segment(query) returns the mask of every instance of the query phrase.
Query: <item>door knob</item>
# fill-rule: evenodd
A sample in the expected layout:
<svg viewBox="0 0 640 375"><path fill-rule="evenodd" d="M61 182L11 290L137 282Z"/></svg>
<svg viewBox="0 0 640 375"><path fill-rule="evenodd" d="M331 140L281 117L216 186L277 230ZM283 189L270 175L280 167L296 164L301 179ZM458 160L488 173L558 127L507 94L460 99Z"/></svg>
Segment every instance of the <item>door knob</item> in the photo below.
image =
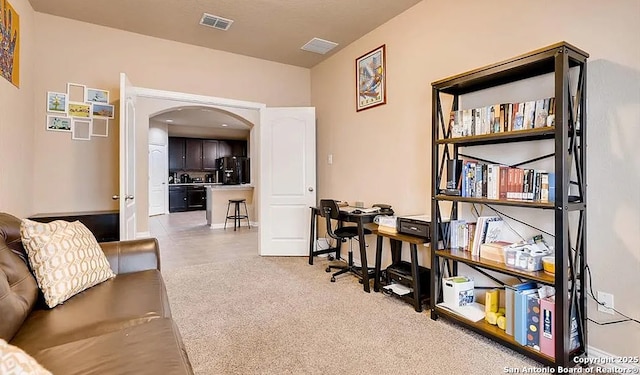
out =
<svg viewBox="0 0 640 375"><path fill-rule="evenodd" d="M127 195L125 198L125 200L133 200L134 198L134 196L132 195Z"/></svg>
<svg viewBox="0 0 640 375"><path fill-rule="evenodd" d="M119 195L113 195L112 198L112 200L119 200Z"/></svg>
<svg viewBox="0 0 640 375"><path fill-rule="evenodd" d="M308 190L309 192L313 192L314 191L313 187L309 187Z"/></svg>

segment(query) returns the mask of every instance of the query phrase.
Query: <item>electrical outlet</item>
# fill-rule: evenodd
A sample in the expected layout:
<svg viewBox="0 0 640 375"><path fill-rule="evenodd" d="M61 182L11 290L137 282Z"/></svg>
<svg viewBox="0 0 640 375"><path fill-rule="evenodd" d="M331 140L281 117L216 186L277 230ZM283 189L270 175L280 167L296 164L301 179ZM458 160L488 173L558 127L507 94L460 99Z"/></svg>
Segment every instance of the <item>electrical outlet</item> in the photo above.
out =
<svg viewBox="0 0 640 375"><path fill-rule="evenodd" d="M597 298L599 302L604 303L604 306L599 304L598 305L598 311L614 315L614 298L613 294L612 294L599 291L597 293Z"/></svg>
<svg viewBox="0 0 640 375"><path fill-rule="evenodd" d="M332 165L333 161L333 156L332 154L328 154L328 156L327 161L329 165Z"/></svg>

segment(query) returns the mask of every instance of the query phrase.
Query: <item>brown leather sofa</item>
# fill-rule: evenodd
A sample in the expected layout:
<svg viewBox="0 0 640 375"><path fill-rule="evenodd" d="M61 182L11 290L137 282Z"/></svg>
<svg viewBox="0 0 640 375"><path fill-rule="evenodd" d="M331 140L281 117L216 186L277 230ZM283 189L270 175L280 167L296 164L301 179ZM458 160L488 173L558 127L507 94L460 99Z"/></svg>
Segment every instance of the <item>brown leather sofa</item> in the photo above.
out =
<svg viewBox="0 0 640 375"><path fill-rule="evenodd" d="M116 277L79 293L62 304L50 309L43 303L35 278L29 270L25 252L20 237L20 220L12 215L0 212L0 338L24 350L53 374L193 374L192 369L178 330L171 316L165 287L160 272L159 248L157 240L151 239L100 243Z"/></svg>

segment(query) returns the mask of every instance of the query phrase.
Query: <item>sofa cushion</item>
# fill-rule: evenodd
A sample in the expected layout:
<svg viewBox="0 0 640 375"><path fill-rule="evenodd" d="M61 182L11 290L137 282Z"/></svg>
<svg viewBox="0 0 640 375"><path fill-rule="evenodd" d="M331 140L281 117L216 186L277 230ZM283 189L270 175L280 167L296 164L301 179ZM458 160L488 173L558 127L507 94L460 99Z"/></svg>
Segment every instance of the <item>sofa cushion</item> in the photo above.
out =
<svg viewBox="0 0 640 375"><path fill-rule="evenodd" d="M65 301L80 292L115 276L103 252L92 233L80 221L70 222L59 220L48 223L42 223L24 219L21 224L20 231L23 244L26 249L31 267L48 306L53 307Z"/></svg>
<svg viewBox="0 0 640 375"><path fill-rule="evenodd" d="M121 275L88 289L69 299L63 304L51 309L33 310L11 342L33 355L38 350L118 330L124 327L138 325L157 318L171 316L165 287L160 272L156 270L150 270Z"/></svg>
<svg viewBox="0 0 640 375"><path fill-rule="evenodd" d="M0 374L7 375L51 375L51 373L45 369L33 358L17 347L10 345L4 340L0 339Z"/></svg>
<svg viewBox="0 0 640 375"><path fill-rule="evenodd" d="M0 339L9 340L14 336L37 301L38 289L35 280L22 260L13 252L8 248L4 242L0 240Z"/></svg>
<svg viewBox="0 0 640 375"><path fill-rule="evenodd" d="M2 212L0 215L0 239L3 239L6 244L15 254L19 256L24 263L28 265L27 254L21 240L20 227L21 223L20 219L10 214Z"/></svg>
<svg viewBox="0 0 640 375"><path fill-rule="evenodd" d="M123 328L119 330L53 347L39 351L34 356L39 362L55 374L75 375L132 374L161 374L165 375L180 374L192 374L192 369L177 328L171 319L158 318L143 324Z"/></svg>

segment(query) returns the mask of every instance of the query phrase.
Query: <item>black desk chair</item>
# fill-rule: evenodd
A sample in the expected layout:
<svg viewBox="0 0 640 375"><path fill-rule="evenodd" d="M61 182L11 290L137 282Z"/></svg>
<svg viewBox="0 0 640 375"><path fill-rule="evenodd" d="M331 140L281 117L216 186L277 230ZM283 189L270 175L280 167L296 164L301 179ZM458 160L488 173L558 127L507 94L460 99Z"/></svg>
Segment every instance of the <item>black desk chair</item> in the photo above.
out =
<svg viewBox="0 0 640 375"><path fill-rule="evenodd" d="M334 273L331 278L331 283L336 281L335 277L342 274L350 272L353 273L360 278L362 278L362 272L373 272L367 266L361 267L354 266L353 260L352 243L353 239L358 237L358 228L355 226L339 227L334 232L332 225L331 220L339 220L339 208L335 200L323 199L320 202L321 215L326 219L327 232L330 237L342 242L347 242L349 239L350 245L348 253L348 261L346 265L330 265L326 268L326 272L331 272L332 269L339 269L340 271ZM372 232L364 227L364 234L371 234Z"/></svg>

